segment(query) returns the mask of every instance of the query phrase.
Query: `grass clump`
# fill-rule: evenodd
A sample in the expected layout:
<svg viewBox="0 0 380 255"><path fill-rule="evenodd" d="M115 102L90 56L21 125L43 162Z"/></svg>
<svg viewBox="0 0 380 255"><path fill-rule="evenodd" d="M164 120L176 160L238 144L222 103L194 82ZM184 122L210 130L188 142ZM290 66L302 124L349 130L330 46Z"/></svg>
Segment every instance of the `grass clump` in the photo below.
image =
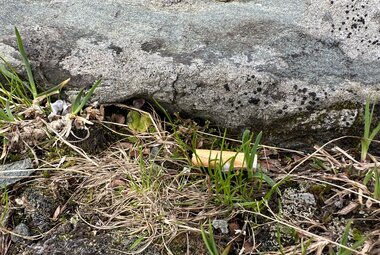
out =
<svg viewBox="0 0 380 255"><path fill-rule="evenodd" d="M2 59L4 63L0 65L0 72L7 80L10 86L10 90L7 91L2 85L1 87L1 91L4 95L8 95L8 100L12 101L12 98L16 98L22 103L28 106L32 106L38 109L40 102L46 98L59 93L62 88L68 83L69 79L64 81L58 85L46 91L39 92L36 85L32 71L32 69L25 50L22 39L19 32L15 26L15 32L17 40L18 49L25 68L27 74L28 80L27 82L21 80L15 72L6 61ZM9 96L9 93L13 94L13 96ZM31 96L27 95L30 94Z"/></svg>
<svg viewBox="0 0 380 255"><path fill-rule="evenodd" d="M380 123L377 124L375 128L371 130L375 105L376 105L376 101L373 102L371 110L370 109L370 102L371 100L369 96L366 100L365 106L364 119L364 132L363 136L361 140L361 161L363 162L366 160L369 148L371 143L380 130Z"/></svg>
<svg viewBox="0 0 380 255"><path fill-rule="evenodd" d="M238 204L245 206L255 207L262 204L260 196L255 196L255 194L262 194L265 190L269 190L264 199L269 200L274 190L278 191L275 181L270 178L267 174L263 172L258 160L258 150L260 141L262 136L262 131L257 135L253 143L254 136L247 129L243 134L240 146L236 147L237 153L228 152L229 149L226 145L226 133L224 133L219 146L219 153L213 159L210 153L206 170L208 174L210 185L210 189L215 195L215 199L219 202L224 205L234 206ZM236 166L237 164L240 164L237 169ZM196 154L197 150L194 150Z"/></svg>
<svg viewBox="0 0 380 255"><path fill-rule="evenodd" d="M94 116L81 117L80 113L89 100L100 81L96 81L86 95L82 88L71 105L65 102L71 109L70 114L64 114L61 109L59 114L53 112L51 105L52 96L59 94L62 88L68 83L70 79L68 79L48 90L42 91L38 88L33 75L32 69L19 32L15 26L15 31L18 48L27 76L27 81L22 80L9 63L3 58L1 58L0 69L0 74L5 82L0 84L0 126L3 150L1 158L5 160L10 152L21 152L29 148L32 153L34 153L32 148L40 144L48 144L51 140L68 138L69 134L75 136L72 131L72 127L79 129L86 129L86 124L93 124L87 119Z"/></svg>

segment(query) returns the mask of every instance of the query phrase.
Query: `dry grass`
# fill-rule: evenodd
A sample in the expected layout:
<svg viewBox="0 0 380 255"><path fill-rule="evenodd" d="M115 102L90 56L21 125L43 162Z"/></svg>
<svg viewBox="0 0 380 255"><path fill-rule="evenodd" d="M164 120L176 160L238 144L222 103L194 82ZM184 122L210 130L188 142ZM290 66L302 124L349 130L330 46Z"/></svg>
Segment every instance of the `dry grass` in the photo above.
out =
<svg viewBox="0 0 380 255"><path fill-rule="evenodd" d="M54 217L58 218L67 212L67 207L74 208L79 219L95 229L107 231L118 231L137 240L132 250L121 251L130 254L140 253L152 245L158 245L165 253L172 254L170 243L180 234L192 232L200 235L200 226L205 224L211 219L227 219L231 233L227 235L216 232L218 243L224 246L231 242L234 246L234 254L306 254L326 254L327 251L341 247L355 254L375 254L379 251L380 229L380 201L373 196L374 182L364 185L363 180L366 172L378 165L378 157L371 155L371 162L362 163L356 159L356 155L335 145L338 140L346 139L346 137L335 139L320 147L316 147L314 152L307 155L303 152L266 146L262 146L260 163L266 171L280 186L280 190L306 185L307 192L313 194L317 201L315 213L305 216L284 213L279 205L284 197L272 197L271 201L263 201L264 209L247 207L237 203L233 206L222 204L216 201L209 177L204 170L191 165L182 143L190 144L189 134L197 133L199 141L197 145L203 146L210 140L222 138L197 129L192 125L186 127L179 124L170 133L167 128L170 124L161 121L154 111L151 115L156 132L143 134L134 132L124 125L107 121L99 123L122 138L98 155L89 155L75 144L69 142L62 136L56 134L57 144L66 144L77 156L65 157L52 161L39 160L41 170L50 172L49 183L56 184L70 191L70 198L56 210ZM340 224L344 227L348 220L352 220L357 231L367 239L360 248L354 250L347 246L352 244L354 235L350 234L350 244L341 244L342 227L334 229L329 228L337 218L341 219ZM5 255L9 239L7 233L11 232L2 228L1 247ZM278 235L261 237L270 227L281 228ZM264 245L265 240L275 239L272 249ZM46 183L46 178L36 176L33 185L37 185L40 181ZM277 241L286 237L291 241L283 245ZM285 229L291 229L292 234L281 232ZM240 142L226 138L231 144ZM307 249L301 246L309 241ZM177 139L183 137L182 142ZM132 136L133 142L129 141Z"/></svg>

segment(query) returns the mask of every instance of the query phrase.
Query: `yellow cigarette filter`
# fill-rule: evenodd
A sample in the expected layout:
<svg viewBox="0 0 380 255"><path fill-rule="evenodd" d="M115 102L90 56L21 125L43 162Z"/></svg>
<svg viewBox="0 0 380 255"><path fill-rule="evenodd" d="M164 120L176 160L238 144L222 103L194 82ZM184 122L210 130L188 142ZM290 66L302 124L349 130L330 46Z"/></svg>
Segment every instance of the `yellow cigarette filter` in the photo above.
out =
<svg viewBox="0 0 380 255"><path fill-rule="evenodd" d="M239 153L231 151L224 151L222 152L218 150L196 149L196 150L192 157L192 164L196 166L209 167L213 168L217 166L222 163L224 169L227 170L229 169L232 162L232 158L235 157L233 168L238 169L245 168L246 166L244 159L244 153ZM257 162L257 158L255 157L253 168L256 168ZM221 158L222 156L222 160L220 160Z"/></svg>

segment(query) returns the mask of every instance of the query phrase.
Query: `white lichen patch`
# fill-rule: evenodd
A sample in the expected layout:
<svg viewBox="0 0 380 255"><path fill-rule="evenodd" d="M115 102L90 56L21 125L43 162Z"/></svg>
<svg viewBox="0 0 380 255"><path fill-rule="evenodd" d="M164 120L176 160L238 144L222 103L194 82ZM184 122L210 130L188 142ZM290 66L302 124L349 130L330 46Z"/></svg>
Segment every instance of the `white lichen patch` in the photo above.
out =
<svg viewBox="0 0 380 255"><path fill-rule="evenodd" d="M316 201L313 194L307 192L303 192L303 190L293 188L289 188L284 191L282 198L282 202L283 212L284 216L294 219L306 218L310 218L314 215L316 208Z"/></svg>
<svg viewBox="0 0 380 255"><path fill-rule="evenodd" d="M339 236L339 238L338 242L340 242L348 222L344 219L342 218L336 217L334 218L333 218L331 223L329 224L327 228L328 228L329 232L337 236ZM354 241L352 227L349 231L348 237L348 241L347 246L351 246Z"/></svg>
<svg viewBox="0 0 380 255"><path fill-rule="evenodd" d="M313 113L305 120L300 123L302 125L310 125L311 129L316 130L321 129L344 128L351 127L354 123L356 119L358 114L358 110L356 109L327 110L325 109L318 112Z"/></svg>
<svg viewBox="0 0 380 255"><path fill-rule="evenodd" d="M212 223L212 225L215 229L219 229L223 234L228 234L229 230L228 232L228 222L226 220L222 220L214 219Z"/></svg>

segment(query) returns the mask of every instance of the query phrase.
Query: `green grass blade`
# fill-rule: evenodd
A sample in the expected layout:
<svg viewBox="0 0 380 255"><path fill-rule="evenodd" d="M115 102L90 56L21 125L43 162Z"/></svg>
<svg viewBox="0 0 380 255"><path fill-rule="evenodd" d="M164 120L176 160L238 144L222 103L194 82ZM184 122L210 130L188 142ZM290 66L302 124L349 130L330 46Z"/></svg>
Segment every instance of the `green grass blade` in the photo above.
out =
<svg viewBox="0 0 380 255"><path fill-rule="evenodd" d="M35 84L31 67L25 51L21 37L17 28L15 26L15 35L16 33L18 47L27 72L29 84L30 84L30 89L34 99L35 98L37 97L37 89Z"/></svg>
<svg viewBox="0 0 380 255"><path fill-rule="evenodd" d="M249 147L250 139L249 140L250 136L250 132L249 130L245 130L243 133L242 138L242 147L244 152L246 152Z"/></svg>
<svg viewBox="0 0 380 255"><path fill-rule="evenodd" d="M9 102L7 102L6 109L7 116L8 116L10 121L15 121L15 117L13 115L11 110L10 109Z"/></svg>
<svg viewBox="0 0 380 255"><path fill-rule="evenodd" d="M373 119L373 116L376 103L376 98L373 102L370 115L369 120L370 118L370 122L369 125L370 123L370 127Z"/></svg>
<svg viewBox="0 0 380 255"><path fill-rule="evenodd" d="M145 238L145 234L139 237L139 238L135 240L129 248L130 251L134 250L146 237Z"/></svg>
<svg viewBox="0 0 380 255"><path fill-rule="evenodd" d="M373 118L376 102L375 100L373 104L370 112L370 97L367 97L365 106L364 119L364 132L363 136L361 140L361 161L365 161L366 160L369 148L370 145L375 136L377 135L380 130L380 122L370 133L370 130Z"/></svg>
<svg viewBox="0 0 380 255"><path fill-rule="evenodd" d="M373 173L374 169L370 170L366 173L366 174L363 180L363 183L366 187L369 181L372 177L374 172Z"/></svg>
<svg viewBox="0 0 380 255"><path fill-rule="evenodd" d="M256 157L259 144L261 140L262 134L262 132L260 132L256 137L255 142L251 150L250 156L251 156L252 161L250 167L249 165L250 169L252 169L254 161L255 156Z"/></svg>
<svg viewBox="0 0 380 255"><path fill-rule="evenodd" d="M311 244L313 239L312 238L308 240L307 240L306 244L302 238L301 241L301 253L302 251L301 255L305 255L307 254L307 250L308 248Z"/></svg>
<svg viewBox="0 0 380 255"><path fill-rule="evenodd" d="M0 110L0 121L4 121L11 122L15 121L16 119L13 114L10 108L9 101L7 101L6 104L5 110L1 109Z"/></svg>
<svg viewBox="0 0 380 255"><path fill-rule="evenodd" d="M70 81L70 77L69 79L67 79L56 86L53 87L39 94L38 94L37 98L43 98L48 97L55 94L59 93L62 88Z"/></svg>
<svg viewBox="0 0 380 255"><path fill-rule="evenodd" d="M260 211L265 205L266 201L269 201L274 192L277 192L281 197L281 192L279 188L280 185L287 181L287 180L291 178L288 176L286 177L280 181L274 184L271 188L261 200L259 201L257 205ZM274 182L273 179L272 181ZM269 185L271 185L270 183Z"/></svg>
<svg viewBox="0 0 380 255"><path fill-rule="evenodd" d="M23 83L21 79L15 74L9 71L4 65L0 65L0 71L4 76L5 77L11 80L14 80L22 84ZM7 82L11 83L10 81Z"/></svg>
<svg viewBox="0 0 380 255"><path fill-rule="evenodd" d="M367 238L362 237L357 241L350 247L351 249L356 250L363 245L366 239ZM346 249L341 253L337 253L340 255L351 255L353 252L349 250L346 250Z"/></svg>
<svg viewBox="0 0 380 255"><path fill-rule="evenodd" d="M81 98L83 94L83 90L81 90L77 97L75 101L77 103L78 99L80 101L79 105L75 104L73 104L77 107L72 107L72 114L74 114L75 115L79 113L88 101L94 92L96 88L101 82L101 80L97 80L93 85L89 91L87 93L81 101Z"/></svg>
<svg viewBox="0 0 380 255"><path fill-rule="evenodd" d="M158 107L164 114L167 119L168 119L169 123L173 125L174 127L174 123L171 117L167 111L166 111L162 105L158 103L158 102L154 97L153 100Z"/></svg>
<svg viewBox="0 0 380 255"><path fill-rule="evenodd" d="M262 131L260 131L258 135L256 137L254 145L255 151L257 151L258 147L262 137Z"/></svg>
<svg viewBox="0 0 380 255"><path fill-rule="evenodd" d="M8 116L4 110L2 109L0 109L0 121L9 121Z"/></svg>
<svg viewBox="0 0 380 255"><path fill-rule="evenodd" d="M14 120L10 119L6 112L4 110L0 109L0 122L2 121L6 122L10 122Z"/></svg>
<svg viewBox="0 0 380 255"><path fill-rule="evenodd" d="M349 235L350 228L352 223L353 222L349 221L346 226L342 236L342 239L340 243L342 245L347 246L348 239ZM348 251L345 248L340 246L338 250L338 254L342 254L343 252Z"/></svg>
<svg viewBox="0 0 380 255"><path fill-rule="evenodd" d="M207 248L207 249L211 255L218 255L219 253L216 246L215 240L213 236L212 226L210 222L209 224L209 237L207 234L203 227L204 226L201 226L201 230L202 238Z"/></svg>
<svg viewBox="0 0 380 255"><path fill-rule="evenodd" d="M368 139L370 143L371 141L372 143L372 141L377 134L379 133L380 129L380 122L371 133L371 134Z"/></svg>
<svg viewBox="0 0 380 255"><path fill-rule="evenodd" d="M229 243L231 244L227 244L229 245L225 248L221 254L222 255L226 255L230 254L230 253L232 246L233 243Z"/></svg>
<svg viewBox="0 0 380 255"><path fill-rule="evenodd" d="M257 178L264 181L270 186L272 187L270 188L275 188L275 190L281 197L281 192L276 185L277 184L274 180L264 173L262 172L256 172L255 174L254 172L253 178Z"/></svg>
<svg viewBox="0 0 380 255"><path fill-rule="evenodd" d="M369 109L370 105L370 98L369 96L366 100L365 109L365 114L364 119L365 117L364 134L364 139L367 139L369 137L369 133L371 124L370 111Z"/></svg>
<svg viewBox="0 0 380 255"><path fill-rule="evenodd" d="M81 100L83 96L84 90L84 88L82 88L79 92L74 101L72 104L71 109L72 107L72 113L75 114L81 110L77 111L75 110L78 109L80 105Z"/></svg>

